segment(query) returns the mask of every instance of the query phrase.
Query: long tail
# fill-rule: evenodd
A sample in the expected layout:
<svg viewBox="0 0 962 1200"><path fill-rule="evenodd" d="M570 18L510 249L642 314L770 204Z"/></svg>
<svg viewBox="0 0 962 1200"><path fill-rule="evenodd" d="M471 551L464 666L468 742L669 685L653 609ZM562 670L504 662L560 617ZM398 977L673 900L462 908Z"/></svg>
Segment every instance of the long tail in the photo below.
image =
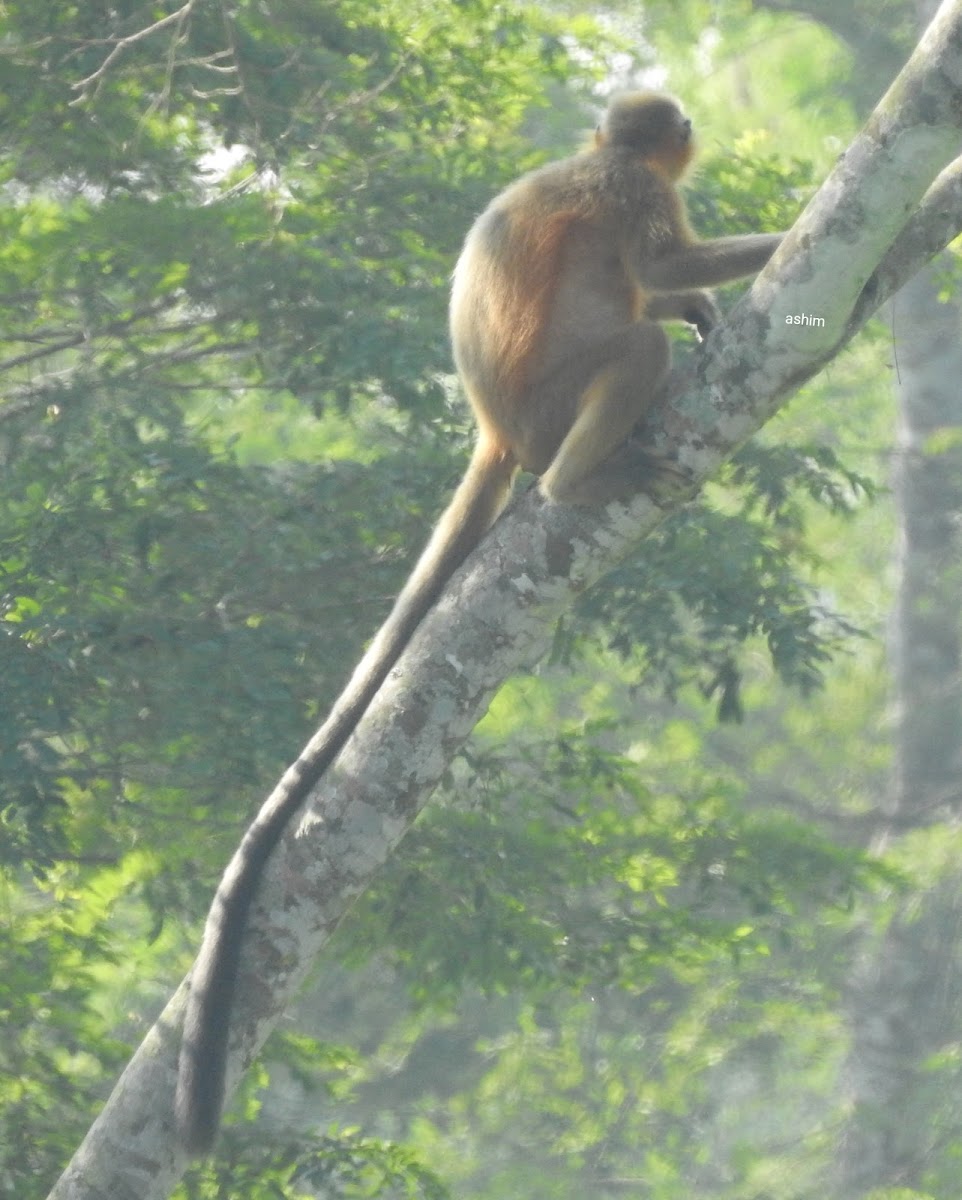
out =
<svg viewBox="0 0 962 1200"><path fill-rule="evenodd" d="M482 435L462 481L389 615L325 722L285 774L250 825L217 890L204 931L201 949L192 971L179 1058L175 1110L179 1135L190 1154L203 1155L211 1149L217 1134L224 1094L229 1028L241 946L249 912L264 866L295 811L342 749L418 625L458 566L479 542L504 505L517 466L511 454Z"/></svg>

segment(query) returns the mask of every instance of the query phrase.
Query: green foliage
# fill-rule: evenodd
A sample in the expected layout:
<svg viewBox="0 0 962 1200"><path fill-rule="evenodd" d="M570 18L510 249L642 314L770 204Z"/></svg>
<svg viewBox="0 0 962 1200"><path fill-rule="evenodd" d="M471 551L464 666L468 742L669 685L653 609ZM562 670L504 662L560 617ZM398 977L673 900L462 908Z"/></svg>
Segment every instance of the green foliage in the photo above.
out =
<svg viewBox="0 0 962 1200"><path fill-rule="evenodd" d="M935 1200L931 1193L917 1191L912 1189L898 1188L886 1188L874 1190L866 1196L864 1200Z"/></svg>
<svg viewBox="0 0 962 1200"><path fill-rule="evenodd" d="M0 1109L0 1191L33 1196L58 1174L140 1029L183 963L183 942L168 936L182 918L198 918L239 828L347 673L360 641L378 622L437 501L415 489L452 471L425 419L443 397L437 375L448 367L443 308L452 253L473 212L528 148L517 127L564 59L546 23L482 0L444 5L256 3L235 4L6 5L0 18L0 117L4 127L0 324L0 478L0 862L9 894L0 1003L8 1033ZM365 411L384 465L369 472L370 451L326 461L322 426L311 462L243 464L233 451L232 406L243 397L269 409L273 396L304 402L307 412ZM381 1176L416 1179L417 1173L385 1146ZM354 1191L375 1185L356 1164Z"/></svg>
<svg viewBox="0 0 962 1200"><path fill-rule="evenodd" d="M695 683L706 696L716 696L721 719L742 718L740 662L754 641L763 638L778 676L807 694L820 685L831 656L859 632L852 623L827 608L805 571L818 564L803 536L808 509L805 497L839 516L851 516L876 491L871 480L844 467L829 446L766 446L761 440L743 449L722 478L728 489L711 488L704 497L670 520L646 544L645 557L624 564L583 600L578 611L591 622L590 627L561 628L556 643L556 657L567 662L573 650L601 637L610 647L636 664L673 698L689 683Z"/></svg>
<svg viewBox="0 0 962 1200"><path fill-rule="evenodd" d="M427 468L423 460L367 476L348 461L291 473L240 468L222 442L230 397L287 390L315 409L393 398L402 408L437 404L437 373L447 363L443 311L451 250L498 155L520 144L514 127L558 55L521 16L481 2L416 13L405 5L243 5L233 7L226 24L207 6L124 5L119 8L7 6L0 66L8 73L6 163L17 201L4 207L0 275L7 401L0 413L2 666L6 680L0 734L0 802L8 832L1 855L43 870L68 848L70 824L124 843L131 802L159 829L190 794L194 818L206 823L226 789L258 790L298 746L317 697L329 695L350 665L354 643L377 622L381 603L356 613L358 570L369 593L386 600L394 589L403 525L396 508L380 530L365 514L392 511L381 499ZM480 72L490 37L505 49L497 70ZM241 144L232 163L210 156L217 142ZM440 65L457 61L465 75L456 90ZM359 542L367 545L367 565L343 560ZM351 635L337 621L356 614L364 623ZM325 649L308 650L320 628Z"/></svg>
<svg viewBox="0 0 962 1200"><path fill-rule="evenodd" d="M721 152L717 147L707 146L691 186L686 189L686 200L693 227L702 237L763 231L778 231L790 227L806 202L814 192L818 181L812 163L777 152L772 147L772 139L763 133L749 131L739 136L734 145ZM750 208L746 204L745 180L751 180Z"/></svg>
<svg viewBox="0 0 962 1200"><path fill-rule="evenodd" d="M319 1195L345 1200L378 1197L382 1200L448 1200L451 1194L435 1173L425 1168L416 1155L402 1145L363 1136L357 1128L334 1128L325 1135L311 1140L290 1141L278 1149L248 1151L232 1160L230 1154L220 1155L218 1164L200 1169L174 1193L174 1200L216 1200L224 1196L243 1196L247 1200L308 1200Z"/></svg>
<svg viewBox="0 0 962 1200"><path fill-rule="evenodd" d="M120 1070L130 1048L105 1025L98 1001L98 976L104 967L116 964L118 951L104 925L104 911L94 891L81 911L3 881L3 917L0 927L0 1004L5 1034L0 1047L0 1187L8 1195L39 1196L35 1180L49 1178L52 1170L68 1159L90 1120L90 1088L96 1088L103 1074Z"/></svg>
<svg viewBox="0 0 962 1200"><path fill-rule="evenodd" d="M345 938L348 956L364 955L382 946L402 964L413 995L428 1005L453 1004L468 985L493 993L549 994L558 987L574 991L590 986L642 991L667 972L681 972L727 954L732 960L762 954L789 940L799 911L827 904L845 905L880 870L855 851L843 850L807 826L779 814L747 814L727 781L691 774L684 791L675 793L663 787L664 762L645 770L631 757L604 747L617 730L604 726L567 730L550 741L512 743L507 751L471 757L471 773L455 785L468 802L428 812L362 903Z"/></svg>
<svg viewBox="0 0 962 1200"><path fill-rule="evenodd" d="M86 377L127 389L135 381L174 395L195 396L201 386L288 388L317 407L387 390L405 407L421 404L448 355L443 335L446 282L452 252L491 176L494 149L519 148L514 129L556 54L522 19L488 3L448 6L429 18L404 6L283 4L270 9L243 2L226 23L206 4L164 25L152 4L63 14L41 33L42 8L13 8L0 61L19 82L8 91L8 163L13 179L36 189L4 212L3 291L12 306L4 325L9 352L0 364L19 395L19 404L36 412L71 401L60 371L36 371L82 345ZM493 72L487 54L491 39L504 48L503 67ZM457 88L439 66L457 61L461 75Z"/></svg>
<svg viewBox="0 0 962 1200"><path fill-rule="evenodd" d="M406 1038L385 1048L387 1080L369 1060L370 1102L376 1110L387 1086L392 1113L442 1151L418 1119L428 1102L449 1146L491 1146L477 1157L452 1152L446 1173L466 1194L577 1197L635 1177L659 1200L714 1193L719 1159L702 1151L700 1129L710 1129L742 1178L765 1169L740 1120L759 1121L736 1095L739 1086L762 1086L793 1063L799 1084L797 1120L831 1064L817 1048L827 1037L839 1044L837 1007L814 967L827 939L812 923L833 920L842 932L854 897L893 877L856 851L845 850L796 819L748 807L734 779L702 769L696 729L677 722L656 747L627 754L607 748L631 731L606 725L566 730L552 741L536 742L521 732L495 752L477 753L452 775L450 803L427 812L338 938L340 956L355 964L375 953L390 960L415 1003Z"/></svg>

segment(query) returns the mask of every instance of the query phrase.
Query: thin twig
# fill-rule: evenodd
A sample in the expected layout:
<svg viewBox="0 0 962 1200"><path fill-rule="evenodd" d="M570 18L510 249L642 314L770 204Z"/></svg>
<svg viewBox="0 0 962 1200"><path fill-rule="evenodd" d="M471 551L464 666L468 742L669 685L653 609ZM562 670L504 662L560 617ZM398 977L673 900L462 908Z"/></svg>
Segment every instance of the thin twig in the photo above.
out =
<svg viewBox="0 0 962 1200"><path fill-rule="evenodd" d="M122 54L125 50L156 32L171 25L185 20L194 6L195 0L188 0L181 8L151 25L137 32L115 40L113 47L97 70L86 77L71 84L75 91L85 91L94 83L102 79L112 62ZM86 97L82 95L69 103L73 105L81 103Z"/></svg>

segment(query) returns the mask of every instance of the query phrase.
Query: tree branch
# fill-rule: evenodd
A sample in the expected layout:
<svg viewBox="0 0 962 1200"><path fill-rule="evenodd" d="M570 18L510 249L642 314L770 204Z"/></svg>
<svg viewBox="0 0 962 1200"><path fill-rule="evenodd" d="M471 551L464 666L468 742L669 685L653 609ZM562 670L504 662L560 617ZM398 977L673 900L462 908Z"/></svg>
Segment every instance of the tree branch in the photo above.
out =
<svg viewBox="0 0 962 1200"><path fill-rule="evenodd" d="M114 44L98 69L72 84L73 90L83 93L69 104L74 105L81 104L87 97L87 92L91 85L102 80L111 64L128 48L161 30L172 25L182 25L188 18L196 0L186 0L185 4L173 13L130 35L109 40Z"/></svg>
<svg viewBox="0 0 962 1200"><path fill-rule="evenodd" d="M877 309L915 275L921 266L941 251L962 232L962 157L956 159L940 173L923 197L918 209L894 242L867 282L850 318L849 329L853 335Z"/></svg>

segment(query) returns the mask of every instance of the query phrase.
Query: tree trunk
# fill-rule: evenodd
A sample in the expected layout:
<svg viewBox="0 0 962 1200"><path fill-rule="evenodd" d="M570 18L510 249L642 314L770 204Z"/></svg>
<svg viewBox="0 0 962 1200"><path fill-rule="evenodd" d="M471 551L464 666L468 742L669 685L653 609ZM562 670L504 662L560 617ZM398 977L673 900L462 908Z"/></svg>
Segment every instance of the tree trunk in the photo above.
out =
<svg viewBox="0 0 962 1200"><path fill-rule="evenodd" d="M962 781L962 679L959 672L962 565L959 560L959 531L962 514L962 315L957 305L938 301L938 267L929 267L902 289L892 305L898 355L900 415L893 484L897 509L899 582L891 638L896 723L893 779L877 840L879 848L911 831L959 818ZM959 1039L959 957L956 951L960 916L955 871L946 864L900 905L888 927L867 947L852 979L853 1046L849 1066L852 1119L843 1148L839 1194L848 1200L881 1187L923 1188L935 1143L959 1117L946 1111L947 1089L930 1067L933 1057Z"/></svg>

